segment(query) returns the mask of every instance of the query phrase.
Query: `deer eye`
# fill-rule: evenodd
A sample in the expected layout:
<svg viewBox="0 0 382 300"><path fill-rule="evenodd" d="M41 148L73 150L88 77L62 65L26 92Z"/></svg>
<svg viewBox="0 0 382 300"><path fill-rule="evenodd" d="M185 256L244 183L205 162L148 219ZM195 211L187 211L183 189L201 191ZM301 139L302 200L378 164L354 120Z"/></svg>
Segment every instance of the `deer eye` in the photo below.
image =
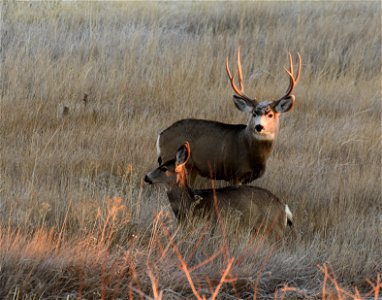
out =
<svg viewBox="0 0 382 300"><path fill-rule="evenodd" d="M268 117L271 118L273 117L273 114L269 114Z"/></svg>
<svg viewBox="0 0 382 300"><path fill-rule="evenodd" d="M164 172L168 171L168 168L164 166L163 165L160 169L160 171Z"/></svg>

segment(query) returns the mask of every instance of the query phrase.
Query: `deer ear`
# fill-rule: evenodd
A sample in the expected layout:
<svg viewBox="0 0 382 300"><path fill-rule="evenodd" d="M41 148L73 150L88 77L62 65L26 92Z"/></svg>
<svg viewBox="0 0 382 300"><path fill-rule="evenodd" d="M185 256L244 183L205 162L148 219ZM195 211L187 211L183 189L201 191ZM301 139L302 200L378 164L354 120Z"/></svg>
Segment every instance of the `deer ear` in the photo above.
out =
<svg viewBox="0 0 382 300"><path fill-rule="evenodd" d="M273 105L273 109L277 112L282 113L287 112L293 107L295 100L295 96L293 95L288 96L288 97L275 101Z"/></svg>
<svg viewBox="0 0 382 300"><path fill-rule="evenodd" d="M245 112L251 113L254 109L255 106L253 102L249 100L242 98L236 95L233 95L233 100L235 105L240 111Z"/></svg>
<svg viewBox="0 0 382 300"><path fill-rule="evenodd" d="M185 165L187 162L189 158L190 154L190 149L189 144L187 141L185 144L180 147L177 151L176 156L176 165Z"/></svg>

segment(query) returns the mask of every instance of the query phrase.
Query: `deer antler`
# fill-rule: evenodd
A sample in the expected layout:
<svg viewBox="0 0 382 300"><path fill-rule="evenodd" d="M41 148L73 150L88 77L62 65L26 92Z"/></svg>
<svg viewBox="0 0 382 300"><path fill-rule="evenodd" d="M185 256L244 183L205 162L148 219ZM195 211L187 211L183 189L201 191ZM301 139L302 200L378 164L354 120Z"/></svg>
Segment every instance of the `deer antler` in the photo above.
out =
<svg viewBox="0 0 382 300"><path fill-rule="evenodd" d="M245 95L244 90L243 77L242 73L242 69L240 59L240 46L238 49L237 60L237 64L239 80L239 85L240 89L235 85L234 81L234 77L231 73L229 68L229 64L228 57L227 55L226 62L226 68L227 74L230 80L231 85L236 94L242 98L252 101L257 100L255 99L256 98L252 99Z"/></svg>
<svg viewBox="0 0 382 300"><path fill-rule="evenodd" d="M286 94L279 99L277 101L285 98L291 95L292 92L294 88L298 82L300 78L301 69L302 61L300 53L298 53L299 61L298 72L296 78L294 75L293 61L291 53L289 51L289 61L290 65L289 70L285 68L284 68L288 74L290 79L289 85L287 90Z"/></svg>

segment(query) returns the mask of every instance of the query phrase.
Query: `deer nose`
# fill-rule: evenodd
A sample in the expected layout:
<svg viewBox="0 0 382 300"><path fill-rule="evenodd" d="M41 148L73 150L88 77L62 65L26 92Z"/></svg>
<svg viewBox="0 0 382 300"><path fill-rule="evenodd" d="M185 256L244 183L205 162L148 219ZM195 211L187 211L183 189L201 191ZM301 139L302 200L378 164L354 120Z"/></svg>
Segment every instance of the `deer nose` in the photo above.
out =
<svg viewBox="0 0 382 300"><path fill-rule="evenodd" d="M144 181L147 183L152 184L152 182L150 178L146 175L144 178Z"/></svg>
<svg viewBox="0 0 382 300"><path fill-rule="evenodd" d="M259 124L255 126L255 130L258 132L261 132L262 131L264 127L261 125Z"/></svg>

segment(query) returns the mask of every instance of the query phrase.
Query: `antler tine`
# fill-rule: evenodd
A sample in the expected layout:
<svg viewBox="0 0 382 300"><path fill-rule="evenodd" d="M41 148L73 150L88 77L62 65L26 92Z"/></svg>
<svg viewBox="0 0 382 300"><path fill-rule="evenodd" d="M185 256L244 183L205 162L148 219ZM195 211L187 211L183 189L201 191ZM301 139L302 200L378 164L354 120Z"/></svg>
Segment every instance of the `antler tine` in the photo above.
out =
<svg viewBox="0 0 382 300"><path fill-rule="evenodd" d="M293 61L291 53L289 51L289 63L290 65L289 70L290 71L286 70L287 72L290 76L290 80L288 89L285 97L289 96L291 93L294 87L295 83L294 76L294 72Z"/></svg>
<svg viewBox="0 0 382 300"><path fill-rule="evenodd" d="M227 55L226 62L226 68L227 74L230 80L231 85L236 94L243 98L248 100L253 101L254 100L250 98L244 94L244 88L242 70L240 58L240 46L238 49L237 64L239 80L239 85L240 89L238 88L234 82L234 77L231 72L229 68L229 62L228 57Z"/></svg>
<svg viewBox="0 0 382 300"><path fill-rule="evenodd" d="M231 82L232 87L235 91L236 92L237 92L236 89L235 85L233 83L233 77L230 71L229 66L228 55L226 58L226 71L229 78Z"/></svg>
<svg viewBox="0 0 382 300"><path fill-rule="evenodd" d="M240 56L240 47L238 48L237 59L237 66L238 70L239 82L240 89L243 93L244 92L244 88L243 79L241 63Z"/></svg>
<svg viewBox="0 0 382 300"><path fill-rule="evenodd" d="M285 70L288 74L290 79L288 88L286 94L278 100L288 97L289 96L290 96L294 88L298 82L300 78L302 61L300 53L298 53L299 60L299 64L297 76L295 78L294 73L293 61L291 53L289 51L289 61L290 65L289 70L285 68L284 67Z"/></svg>
<svg viewBox="0 0 382 300"><path fill-rule="evenodd" d="M300 54L298 51L297 55L298 53L299 61L298 71L297 78L295 80L295 84L297 84L300 78L301 69L302 65L302 59Z"/></svg>
<svg viewBox="0 0 382 300"><path fill-rule="evenodd" d="M236 86L234 82L234 78L231 73L229 67L228 57L227 55L226 62L226 68L227 74L230 80L231 85L236 94L240 95L241 97L241 92Z"/></svg>

